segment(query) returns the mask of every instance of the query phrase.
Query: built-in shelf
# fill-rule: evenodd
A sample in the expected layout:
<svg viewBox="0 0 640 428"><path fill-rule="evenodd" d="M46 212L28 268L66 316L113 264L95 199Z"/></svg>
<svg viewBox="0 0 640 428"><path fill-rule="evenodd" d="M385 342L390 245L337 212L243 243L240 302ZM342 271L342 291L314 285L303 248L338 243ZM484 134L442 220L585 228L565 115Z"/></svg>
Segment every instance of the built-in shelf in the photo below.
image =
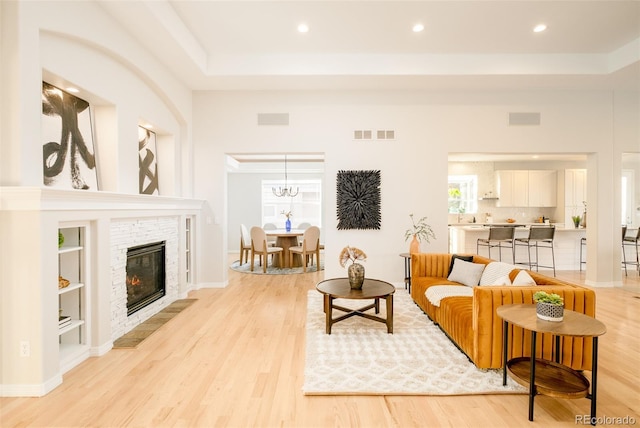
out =
<svg viewBox="0 0 640 428"><path fill-rule="evenodd" d="M70 317L70 323L58 328L59 358L61 372L64 373L77 365L89 356L90 330L89 325L90 315L89 296L90 288L86 282L89 277L86 251L89 240L89 222L69 222L59 224L59 231L64 237L64 245L58 249L58 275L69 281L69 285L63 288L59 288L58 281L54 282L58 288L58 316Z"/></svg>

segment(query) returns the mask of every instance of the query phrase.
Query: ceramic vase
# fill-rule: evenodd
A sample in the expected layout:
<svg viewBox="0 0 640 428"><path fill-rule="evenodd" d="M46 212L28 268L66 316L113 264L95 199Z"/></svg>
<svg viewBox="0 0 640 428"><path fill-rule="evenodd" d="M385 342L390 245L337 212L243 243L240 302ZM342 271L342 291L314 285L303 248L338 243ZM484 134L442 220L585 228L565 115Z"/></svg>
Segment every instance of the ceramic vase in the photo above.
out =
<svg viewBox="0 0 640 428"><path fill-rule="evenodd" d="M417 238L416 235L413 235L413 238L410 244L410 248L409 250L410 254L417 253L421 252L420 251L420 242Z"/></svg>
<svg viewBox="0 0 640 428"><path fill-rule="evenodd" d="M348 267L348 278L351 289L355 289L357 290L362 289L363 281L364 283L364 278L365 270L363 265L356 263L354 263Z"/></svg>
<svg viewBox="0 0 640 428"><path fill-rule="evenodd" d="M290 232L291 230L291 222L289 218L288 217L285 223L285 226L286 232Z"/></svg>
<svg viewBox="0 0 640 428"><path fill-rule="evenodd" d="M536 302L536 311L537 317L541 319L546 321L559 322L563 321L563 306L544 302Z"/></svg>

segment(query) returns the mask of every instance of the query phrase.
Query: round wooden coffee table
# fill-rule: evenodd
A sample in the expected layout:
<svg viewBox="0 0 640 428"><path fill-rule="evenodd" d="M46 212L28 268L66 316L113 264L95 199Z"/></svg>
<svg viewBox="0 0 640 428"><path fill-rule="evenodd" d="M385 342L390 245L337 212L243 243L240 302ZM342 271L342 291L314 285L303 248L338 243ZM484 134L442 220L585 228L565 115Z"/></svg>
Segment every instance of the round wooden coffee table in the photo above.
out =
<svg viewBox="0 0 640 428"><path fill-rule="evenodd" d="M331 328L333 324L344 320L354 316L359 316L368 319L386 324L388 333L393 334L393 295L395 288L392 284L379 280L365 278L362 289L356 290L350 288L348 278L335 278L322 281L317 284L316 289L324 295L324 311L326 315L326 334L331 334ZM359 300L370 299L374 299L373 303L358 309L353 309L340 306L334 304L334 300L338 298ZM372 314L364 313L370 309L375 309L375 314L379 314L379 299L384 298L386 303L386 319ZM336 309L346 313L333 319L333 310Z"/></svg>

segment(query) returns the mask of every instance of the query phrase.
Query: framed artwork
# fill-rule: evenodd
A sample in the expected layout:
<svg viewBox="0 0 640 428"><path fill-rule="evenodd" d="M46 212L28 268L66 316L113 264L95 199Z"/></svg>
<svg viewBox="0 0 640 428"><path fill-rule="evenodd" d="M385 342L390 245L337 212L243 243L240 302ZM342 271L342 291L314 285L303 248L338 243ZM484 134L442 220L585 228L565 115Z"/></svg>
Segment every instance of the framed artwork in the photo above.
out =
<svg viewBox="0 0 640 428"><path fill-rule="evenodd" d="M381 226L381 216L380 205L381 201L380 190L381 179L379 170L365 170L363 171L339 171L337 177L337 208L338 224L337 228L340 230L349 229L374 229L379 230Z"/></svg>
<svg viewBox="0 0 640 428"><path fill-rule="evenodd" d="M43 153L43 177L44 185L57 188L92 190L98 190L96 166L90 108L90 103L43 81L42 92L42 131Z"/></svg>
<svg viewBox="0 0 640 428"><path fill-rule="evenodd" d="M148 129L138 126L139 154L139 194L159 195L157 168L157 159L156 134Z"/></svg>

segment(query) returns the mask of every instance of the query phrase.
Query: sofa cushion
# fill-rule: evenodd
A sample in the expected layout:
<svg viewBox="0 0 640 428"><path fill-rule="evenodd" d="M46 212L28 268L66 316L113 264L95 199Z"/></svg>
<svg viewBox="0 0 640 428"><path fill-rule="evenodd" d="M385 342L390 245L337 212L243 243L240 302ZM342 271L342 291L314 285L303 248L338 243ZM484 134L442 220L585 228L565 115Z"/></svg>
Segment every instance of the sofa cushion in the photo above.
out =
<svg viewBox="0 0 640 428"><path fill-rule="evenodd" d="M465 260L463 261L469 262L473 262L473 255L464 255L452 254L451 259L447 276L450 275L453 269L454 263L456 259Z"/></svg>
<svg viewBox="0 0 640 428"><path fill-rule="evenodd" d="M522 286L537 285L535 281L525 270L521 270L516 276L511 285Z"/></svg>
<svg viewBox="0 0 640 428"><path fill-rule="evenodd" d="M479 285L510 285L511 281L508 279L509 273L513 270L518 268L514 265L502 262L490 262L485 268L479 281ZM503 277L507 277L508 282L505 282ZM500 282L497 280L500 279Z"/></svg>
<svg viewBox="0 0 640 428"><path fill-rule="evenodd" d="M473 296L473 289L469 287L466 287L458 285L438 285L429 287L425 293L426 297L433 306L439 307L441 300L448 297L467 296Z"/></svg>
<svg viewBox="0 0 640 428"><path fill-rule="evenodd" d="M448 280L460 283L472 287L478 285L480 279L485 266L485 265L466 261L459 259L455 259L453 269L448 278Z"/></svg>

